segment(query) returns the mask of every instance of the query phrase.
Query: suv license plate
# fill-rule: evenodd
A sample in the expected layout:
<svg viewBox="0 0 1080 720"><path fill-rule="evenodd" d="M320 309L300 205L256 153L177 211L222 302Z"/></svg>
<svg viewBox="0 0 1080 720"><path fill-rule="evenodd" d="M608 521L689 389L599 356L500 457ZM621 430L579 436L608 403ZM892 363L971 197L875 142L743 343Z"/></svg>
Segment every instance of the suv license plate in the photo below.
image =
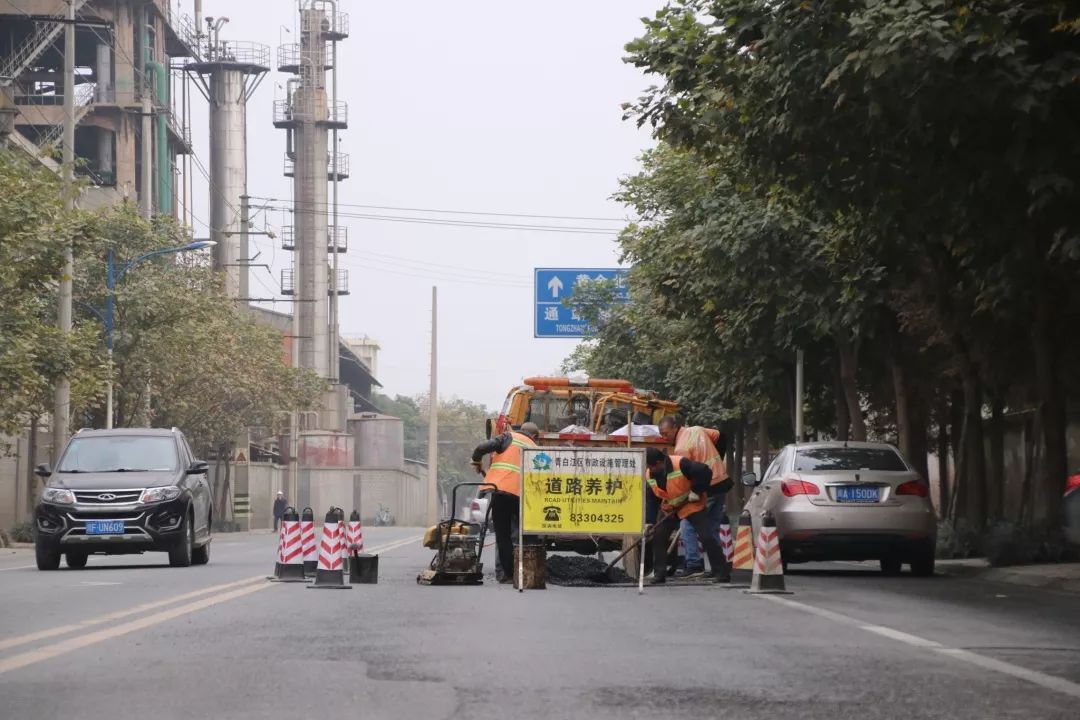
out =
<svg viewBox="0 0 1080 720"><path fill-rule="evenodd" d="M116 521L87 521L86 526L86 535L124 535L124 523L121 519Z"/></svg>
<svg viewBox="0 0 1080 720"><path fill-rule="evenodd" d="M880 492L879 487L853 486L838 486L835 492L836 501L842 503L875 503L879 502Z"/></svg>

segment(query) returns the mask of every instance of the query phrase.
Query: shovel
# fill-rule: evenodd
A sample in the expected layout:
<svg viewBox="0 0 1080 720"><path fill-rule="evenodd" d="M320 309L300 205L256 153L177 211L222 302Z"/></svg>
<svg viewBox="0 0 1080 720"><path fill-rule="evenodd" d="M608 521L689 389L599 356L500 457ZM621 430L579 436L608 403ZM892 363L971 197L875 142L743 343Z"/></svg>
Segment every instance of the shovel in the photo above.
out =
<svg viewBox="0 0 1080 720"><path fill-rule="evenodd" d="M610 575L610 572L614 566L636 547L641 547L641 551L645 552L646 544L652 539L655 527L670 516L665 513L660 516L655 524L646 532L642 543L635 543L624 550L617 556L601 571L588 575L587 579L593 582L605 584L614 582ZM677 534L673 539L677 541Z"/></svg>

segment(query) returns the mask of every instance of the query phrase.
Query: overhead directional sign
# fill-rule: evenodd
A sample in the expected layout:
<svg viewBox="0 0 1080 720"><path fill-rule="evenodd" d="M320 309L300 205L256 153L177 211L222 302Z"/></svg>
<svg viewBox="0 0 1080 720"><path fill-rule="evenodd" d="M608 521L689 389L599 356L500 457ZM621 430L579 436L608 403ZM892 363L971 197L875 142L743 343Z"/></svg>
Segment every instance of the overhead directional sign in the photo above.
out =
<svg viewBox="0 0 1080 720"><path fill-rule="evenodd" d="M535 268L534 336L538 338L583 338L592 334L589 326L576 310L564 304L567 299L572 299L576 289L594 282L615 281L617 289L616 302L626 302L629 298L625 269L615 268Z"/></svg>

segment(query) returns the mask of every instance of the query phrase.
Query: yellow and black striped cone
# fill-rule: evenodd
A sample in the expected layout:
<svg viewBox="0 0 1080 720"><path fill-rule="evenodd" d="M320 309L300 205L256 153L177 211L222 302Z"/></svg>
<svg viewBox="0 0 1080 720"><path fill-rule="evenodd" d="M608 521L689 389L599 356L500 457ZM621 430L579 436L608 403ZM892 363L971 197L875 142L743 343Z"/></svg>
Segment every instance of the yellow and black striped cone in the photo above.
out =
<svg viewBox="0 0 1080 720"><path fill-rule="evenodd" d="M319 546L318 561L314 584L307 587L318 589L351 589L350 585L345 585L342 564L342 553L343 535L336 511L332 509L326 515L322 532L322 539Z"/></svg>
<svg viewBox="0 0 1080 720"><path fill-rule="evenodd" d="M279 582L306 582L303 565L300 519L294 507L286 507L281 520L281 527L279 539L279 553L273 580Z"/></svg>
<svg viewBox="0 0 1080 720"><path fill-rule="evenodd" d="M732 558L732 566L731 581L733 585L739 585L743 587L748 587L753 575L754 557L754 547L752 521L749 511L745 511L740 515Z"/></svg>
<svg viewBox="0 0 1080 720"><path fill-rule="evenodd" d="M790 594L786 591L785 586L778 530L772 513L766 512L763 517L762 525L758 540L753 573L750 589L746 592L757 594L769 593L774 594Z"/></svg>

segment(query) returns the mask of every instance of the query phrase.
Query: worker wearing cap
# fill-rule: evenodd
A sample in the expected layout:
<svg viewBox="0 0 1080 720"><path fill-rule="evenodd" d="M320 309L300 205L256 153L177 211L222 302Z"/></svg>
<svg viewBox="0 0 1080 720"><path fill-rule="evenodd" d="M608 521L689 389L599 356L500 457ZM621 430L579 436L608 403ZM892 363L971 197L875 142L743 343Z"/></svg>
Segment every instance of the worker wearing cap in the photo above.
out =
<svg viewBox="0 0 1080 720"><path fill-rule="evenodd" d="M491 454L491 462L484 481L496 486L491 495L490 510L495 531L498 563L502 571L499 583L510 583L513 575L513 528L515 520L520 521L521 464L523 448L535 447L540 430L534 423L526 422L516 431L505 432L477 446L472 455L472 462L478 473L482 473L481 463L485 455Z"/></svg>
<svg viewBox="0 0 1080 720"><path fill-rule="evenodd" d="M717 541L725 510L725 496L733 484L728 476L723 458L726 443L719 430L698 426L686 427L674 416L665 416L659 423L660 432L666 440L674 445L673 454L707 465L711 474L711 480L705 493L709 535ZM684 577L702 576L705 566L698 547L699 534L689 522L681 522L681 532L686 558ZM714 574L721 570L729 571L725 562L723 568L711 567Z"/></svg>
<svg viewBox="0 0 1080 720"><path fill-rule="evenodd" d="M688 522L700 535L713 570L712 579L716 582L728 582L730 578L721 548L717 540L708 530L708 520L705 495L711 480L711 471L707 465L675 455L667 456L657 448L648 448L646 454L649 486L652 492L661 502L662 515L653 527L653 574L649 584L663 584L666 580L666 566L667 548L672 534L678 529L681 522Z"/></svg>

